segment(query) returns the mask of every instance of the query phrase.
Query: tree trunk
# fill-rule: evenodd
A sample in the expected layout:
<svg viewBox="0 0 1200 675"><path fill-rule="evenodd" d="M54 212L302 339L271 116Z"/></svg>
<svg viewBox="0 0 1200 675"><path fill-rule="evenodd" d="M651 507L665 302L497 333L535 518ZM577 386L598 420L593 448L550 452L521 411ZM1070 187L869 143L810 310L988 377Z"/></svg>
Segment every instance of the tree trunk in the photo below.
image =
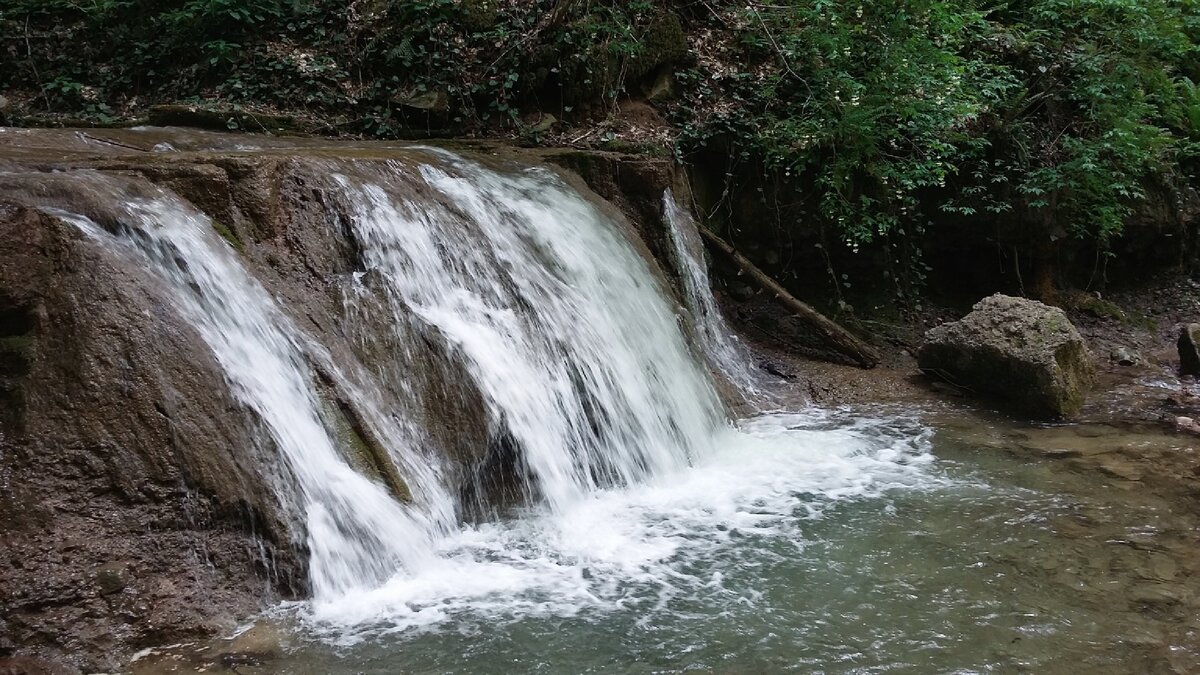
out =
<svg viewBox="0 0 1200 675"><path fill-rule="evenodd" d="M702 227L697 229L709 245L723 254L743 271L762 288L772 294L776 301L792 312L795 317L814 329L824 342L835 351L848 357L863 368L872 368L879 363L880 357L874 349L839 325L826 317L815 309L791 295L782 286L718 236Z"/></svg>

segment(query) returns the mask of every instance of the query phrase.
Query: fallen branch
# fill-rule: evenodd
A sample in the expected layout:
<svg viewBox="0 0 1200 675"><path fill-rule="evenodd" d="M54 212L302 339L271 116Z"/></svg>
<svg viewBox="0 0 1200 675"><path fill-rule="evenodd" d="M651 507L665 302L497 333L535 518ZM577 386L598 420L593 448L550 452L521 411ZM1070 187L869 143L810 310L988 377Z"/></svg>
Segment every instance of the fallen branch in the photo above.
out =
<svg viewBox="0 0 1200 675"><path fill-rule="evenodd" d="M703 239L713 248L720 252L736 265L763 289L772 294L775 299L798 319L813 329L834 350L848 357L863 368L872 368L880 362L880 356L873 348L807 304L799 300L786 291L782 286L718 236L702 227L698 229Z"/></svg>
<svg viewBox="0 0 1200 675"><path fill-rule="evenodd" d="M80 131L78 134L83 138L100 143L133 150L141 152L150 152L150 150L140 147L124 143L114 140L96 136Z"/></svg>

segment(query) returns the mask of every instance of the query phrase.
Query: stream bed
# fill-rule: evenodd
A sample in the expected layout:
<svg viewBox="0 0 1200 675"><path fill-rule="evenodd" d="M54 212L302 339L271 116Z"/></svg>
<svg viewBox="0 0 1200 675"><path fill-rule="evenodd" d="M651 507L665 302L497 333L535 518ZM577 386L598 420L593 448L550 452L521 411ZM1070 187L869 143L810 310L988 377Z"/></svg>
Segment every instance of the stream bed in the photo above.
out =
<svg viewBox="0 0 1200 675"><path fill-rule="evenodd" d="M1200 667L1195 511L1187 501L1147 489L1133 477L1067 460L1089 454L1119 455L1122 447L1192 453L1180 436L1093 425L1019 427L948 410L913 412L875 408L763 415L743 422L723 440L723 451L689 468L636 487L608 489L557 515L530 510L462 530L441 544L440 565L330 606L292 605L277 609L240 639L283 646L283 656L257 663L228 656L229 640L148 655L134 664L134 672L220 672L229 665L241 673L759 673L1125 673L1196 672Z"/></svg>

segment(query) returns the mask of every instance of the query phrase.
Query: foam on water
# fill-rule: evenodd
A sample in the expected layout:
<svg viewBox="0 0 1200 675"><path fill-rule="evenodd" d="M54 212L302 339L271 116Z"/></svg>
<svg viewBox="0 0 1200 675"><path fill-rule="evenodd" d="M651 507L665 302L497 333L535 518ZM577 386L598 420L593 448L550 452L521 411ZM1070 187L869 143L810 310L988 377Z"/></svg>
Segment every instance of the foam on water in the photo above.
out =
<svg viewBox="0 0 1200 675"><path fill-rule="evenodd" d="M731 568L762 556L761 546L747 545L747 538L782 539L803 547L802 526L839 501L877 496L894 489L924 489L940 484L930 473L929 430L910 419L877 420L814 410L758 416L716 434L716 451L684 469L656 476L640 484L598 490L558 511L541 506L514 518L463 529L438 543L439 565L398 577L370 592L323 603L312 616L316 630L347 645L367 636L451 624L458 630L474 630L495 622L542 616L570 617L637 607L648 621L676 595L753 594L753 589L726 589L722 580Z"/></svg>

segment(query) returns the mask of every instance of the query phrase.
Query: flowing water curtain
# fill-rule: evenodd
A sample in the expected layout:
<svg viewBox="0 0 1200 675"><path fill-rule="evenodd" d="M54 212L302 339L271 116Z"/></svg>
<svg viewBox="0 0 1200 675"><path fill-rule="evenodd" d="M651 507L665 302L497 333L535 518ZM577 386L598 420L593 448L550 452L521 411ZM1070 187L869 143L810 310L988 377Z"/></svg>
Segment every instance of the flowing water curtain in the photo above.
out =
<svg viewBox="0 0 1200 675"><path fill-rule="evenodd" d="M676 202L669 188L663 195L663 208L676 269L679 275L685 304L693 331L710 367L728 379L748 401L762 405L770 402L771 398L764 380L755 367L753 354L727 323L713 293L704 254L704 247L697 230L698 225L690 213Z"/></svg>
<svg viewBox="0 0 1200 675"><path fill-rule="evenodd" d="M725 419L711 382L691 356L659 282L616 224L545 169L492 170L439 150L417 165L393 161L385 167L360 165L333 178L353 209L350 223L360 247L365 273L382 277L398 325L415 315L462 357L482 394L495 432L512 438L526 465L529 491L558 509L599 486L634 482L687 465L691 454L703 451Z"/></svg>
<svg viewBox="0 0 1200 675"><path fill-rule="evenodd" d="M433 547L428 533L434 529L422 513L396 503L384 486L361 475L347 463L322 416L306 351L316 343L303 334L243 267L233 250L215 232L208 218L164 192L154 199L121 199L124 227L112 234L84 216L61 212L57 214L118 254L137 259L164 281L182 315L192 324L212 350L236 396L258 414L290 470L304 513L310 559L310 578L315 596L339 595L381 583L403 566L416 567L426 563Z"/></svg>
<svg viewBox="0 0 1200 675"><path fill-rule="evenodd" d="M663 286L621 226L547 170L522 168L498 172L444 152L409 162L334 162L341 171L328 182L350 208L347 225L358 245L355 282L369 281L384 292L373 297L389 312L384 327L421 325L459 359L482 399L493 435L509 438L527 468L528 494L551 513L562 512L601 488L638 483L674 472L713 452L714 438L729 425L710 377L691 352ZM207 342L237 398L256 414L292 477L280 484L281 499L301 504L314 599L319 603L358 595L438 565L437 542L455 528L457 496L416 447L421 439L408 428L426 421L383 402L399 385L382 379L376 366L333 359L326 346L297 326L285 301L273 297L208 218L172 194L142 186L132 193L116 179L93 173L86 180L108 182L120 226L106 229L82 216L59 213L109 250L150 270L170 292L176 310ZM411 504L400 503L386 480L373 480L358 472L330 414L331 396L344 401L359 435L373 438L415 495ZM401 373L413 363L398 363L390 372Z"/></svg>

